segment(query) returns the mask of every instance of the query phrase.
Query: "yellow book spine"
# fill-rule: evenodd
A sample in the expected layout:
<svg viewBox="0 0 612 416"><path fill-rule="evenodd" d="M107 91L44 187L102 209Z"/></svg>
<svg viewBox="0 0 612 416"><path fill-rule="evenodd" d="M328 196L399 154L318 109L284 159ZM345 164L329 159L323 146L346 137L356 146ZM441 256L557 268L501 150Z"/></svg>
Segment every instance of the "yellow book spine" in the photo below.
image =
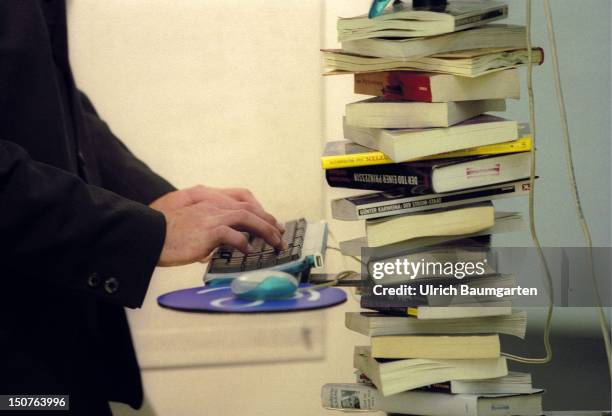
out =
<svg viewBox="0 0 612 416"><path fill-rule="evenodd" d="M321 157L321 162L323 169L333 169L354 167L387 164L395 163L382 152L372 150L374 151L368 152L344 155L326 156Z"/></svg>
<svg viewBox="0 0 612 416"><path fill-rule="evenodd" d="M460 150L432 155L416 159L410 161L434 160L440 159L466 157L470 156L491 155L523 152L530 151L532 146L532 138L529 136L525 136L516 140L512 141ZM321 157L322 169L335 169L388 164L395 163L383 153L378 151L373 150L369 152L360 153L345 155L325 156Z"/></svg>
<svg viewBox="0 0 612 416"><path fill-rule="evenodd" d="M530 151L532 147L532 138L529 136L525 136L513 141L476 147L428 156L417 160L429 160L449 158L453 158L484 155L491 155L511 153L516 153Z"/></svg>
<svg viewBox="0 0 612 416"><path fill-rule="evenodd" d="M413 307L409 307L408 309L407 307L407 315L412 316L418 317L418 308Z"/></svg>

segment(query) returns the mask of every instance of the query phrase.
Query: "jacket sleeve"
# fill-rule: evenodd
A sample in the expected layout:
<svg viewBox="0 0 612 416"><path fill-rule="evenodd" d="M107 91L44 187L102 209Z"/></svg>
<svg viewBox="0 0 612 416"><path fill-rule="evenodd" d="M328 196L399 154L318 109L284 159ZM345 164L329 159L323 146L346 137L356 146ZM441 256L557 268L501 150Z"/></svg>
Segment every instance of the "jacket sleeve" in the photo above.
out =
<svg viewBox="0 0 612 416"><path fill-rule="evenodd" d="M171 184L151 170L147 165L137 158L131 152L112 132L109 127L98 115L92 103L84 93L80 92L79 94L84 116L85 126L93 144L102 179L102 186L126 198L140 202L147 205L166 193L176 190Z"/></svg>
<svg viewBox="0 0 612 416"><path fill-rule="evenodd" d="M141 307L153 271L158 261L165 238L166 227L164 215L139 203L125 199L111 192L85 183L76 176L51 166L32 160L23 148L11 142L0 140L0 241L3 267L8 276L26 276L34 282L58 286L71 290L87 293L127 307Z"/></svg>

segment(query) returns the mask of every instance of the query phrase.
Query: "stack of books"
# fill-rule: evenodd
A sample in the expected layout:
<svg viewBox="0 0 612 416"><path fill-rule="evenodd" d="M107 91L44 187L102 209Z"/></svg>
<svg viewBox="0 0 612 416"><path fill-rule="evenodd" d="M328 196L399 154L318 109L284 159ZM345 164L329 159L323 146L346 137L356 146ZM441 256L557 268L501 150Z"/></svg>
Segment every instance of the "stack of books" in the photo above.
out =
<svg viewBox="0 0 612 416"><path fill-rule="evenodd" d="M540 415L542 411L541 402L541 391L532 387L530 374L508 372L506 360L500 356L499 333L524 337L527 319L525 312L517 312L507 315L483 317L426 320L381 314L377 312L349 312L346 316L346 326L353 331L370 336L370 346L355 346L354 365L357 370L357 381L353 383L324 385L321 392L322 404L325 408L343 410L371 410L399 414L422 415Z"/></svg>
<svg viewBox="0 0 612 416"><path fill-rule="evenodd" d="M328 142L321 160L329 186L372 191L332 201L332 217L346 221L365 220L365 237L339 243L342 254L362 257L367 288L362 288L361 307L375 312L347 313L346 327L370 337L370 346L356 346L353 363L358 372L357 383L324 385L321 400L325 408L375 410L396 414L427 415L541 415L541 390L533 389L529 374L508 372L506 360L501 353L499 333L524 337L527 318L525 313L512 311L511 298L517 285L514 276L498 274L488 261L491 235L523 229L523 222L519 213L494 211L493 200L529 195L532 145L528 125L487 113L505 111L505 99L520 99L518 67L527 63L525 27L489 23L507 17L508 5L487 1L451 1L443 11L414 10L407 4L396 6L373 20L363 16L338 20L338 34L342 50L322 50L328 74L353 74L355 93L372 97L347 105L343 122L344 140ZM386 265L421 264L410 273L390 272ZM531 50L532 61L541 64L544 52L538 48ZM478 265L466 271L465 264Z"/></svg>

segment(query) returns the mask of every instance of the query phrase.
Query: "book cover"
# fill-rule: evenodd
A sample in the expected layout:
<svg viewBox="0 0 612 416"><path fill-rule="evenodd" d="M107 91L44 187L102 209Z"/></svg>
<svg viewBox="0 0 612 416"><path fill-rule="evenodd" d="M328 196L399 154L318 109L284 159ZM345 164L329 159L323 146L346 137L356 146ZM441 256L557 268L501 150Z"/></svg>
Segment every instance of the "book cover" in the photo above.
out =
<svg viewBox="0 0 612 416"><path fill-rule="evenodd" d="M351 168L329 169L325 171L327 183L332 187L381 191L401 191L408 195L422 195L434 193L432 182L433 171L439 167L480 159L482 157L468 157L464 158L452 159L429 160L369 166L363 166Z"/></svg>
<svg viewBox="0 0 612 416"><path fill-rule="evenodd" d="M329 169L325 171L327 183L332 187L339 187L355 189L388 191L391 190L401 190L407 194L417 195L430 194L433 192L431 182L432 172L436 162L424 161L407 163L357 167L353 168Z"/></svg>
<svg viewBox="0 0 612 416"><path fill-rule="evenodd" d="M528 124L506 119L488 114L481 114L454 125L444 128L374 128L360 127L349 124L348 119L344 117L343 128L344 138L373 151L379 151L396 163L436 159L451 158L483 154L496 153L505 149L520 148L511 142L531 136ZM358 151L353 145L351 150Z"/></svg>
<svg viewBox="0 0 612 416"><path fill-rule="evenodd" d="M360 73L354 74L354 93L359 94L377 96L383 96L388 99L399 99L413 101L434 102L491 99L520 98L520 82L517 69L509 69L504 71L499 71L476 78L471 78L463 76L399 70L395 71Z"/></svg>
<svg viewBox="0 0 612 416"><path fill-rule="evenodd" d="M348 141L347 140L327 142L325 148L323 156L321 158L321 164L323 169L345 168L376 165L390 164L395 162L382 152ZM430 160L467 157L472 156L480 156L523 152L532 150L532 140L530 136L525 136L516 140L464 149L427 156L414 160Z"/></svg>
<svg viewBox="0 0 612 416"><path fill-rule="evenodd" d="M383 97L374 97L364 100L347 104L345 108L345 120L347 125L362 128L385 129L427 129L445 127L450 127L489 112L501 112L506 110L506 104L504 99L463 101L453 102L432 103L398 100L387 100ZM515 125L515 137L504 137L505 141L518 138Z"/></svg>
<svg viewBox="0 0 612 416"><path fill-rule="evenodd" d="M357 220L372 219L433 209L444 208L471 203L521 196L527 196L530 190L530 180L513 182L441 194L413 195L400 190L380 192L333 200L331 204L333 218L341 220Z"/></svg>

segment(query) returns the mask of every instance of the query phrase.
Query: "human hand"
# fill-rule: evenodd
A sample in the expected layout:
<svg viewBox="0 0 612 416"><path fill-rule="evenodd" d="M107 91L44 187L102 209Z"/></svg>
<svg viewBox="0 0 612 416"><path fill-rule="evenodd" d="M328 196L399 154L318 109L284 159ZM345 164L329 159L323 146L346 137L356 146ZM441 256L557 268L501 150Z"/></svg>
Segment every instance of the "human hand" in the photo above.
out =
<svg viewBox="0 0 612 416"><path fill-rule="evenodd" d="M240 231L246 231L262 237L267 243L279 249L287 248L282 240L282 228L273 216L265 212L250 192L240 189L218 189L199 186L167 194L152 203L151 207L160 211L165 215L167 228L166 238L158 264L160 266L171 266L187 264L206 258L219 245L229 245L247 253L249 249L247 239Z"/></svg>
<svg viewBox="0 0 612 416"><path fill-rule="evenodd" d="M166 213L185 207L203 202L207 203L218 208L233 210L245 210L254 214L275 227L282 233L284 229L282 225L278 223L275 217L265 211L261 205L249 190L240 188L214 188L201 185L198 185L193 187L175 191L164 195L149 205L150 207L160 211Z"/></svg>

